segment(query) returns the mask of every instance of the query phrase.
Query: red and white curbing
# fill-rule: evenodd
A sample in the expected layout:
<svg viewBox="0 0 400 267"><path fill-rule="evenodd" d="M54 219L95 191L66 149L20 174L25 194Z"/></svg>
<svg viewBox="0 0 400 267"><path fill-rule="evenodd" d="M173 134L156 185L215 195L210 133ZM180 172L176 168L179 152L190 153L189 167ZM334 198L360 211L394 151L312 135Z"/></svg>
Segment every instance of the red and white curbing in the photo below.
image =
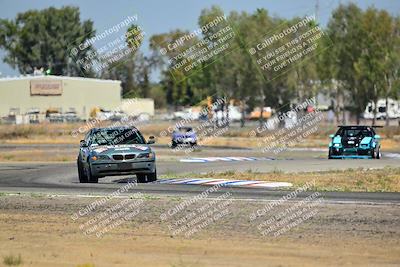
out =
<svg viewBox="0 0 400 267"><path fill-rule="evenodd" d="M179 184L196 185L200 185L211 186L218 185L228 187L235 187L258 188L275 188L292 187L292 184L287 182L275 182L257 181L237 180L215 179L196 179L181 178L177 179L163 179L159 180L159 183L166 184Z"/></svg>

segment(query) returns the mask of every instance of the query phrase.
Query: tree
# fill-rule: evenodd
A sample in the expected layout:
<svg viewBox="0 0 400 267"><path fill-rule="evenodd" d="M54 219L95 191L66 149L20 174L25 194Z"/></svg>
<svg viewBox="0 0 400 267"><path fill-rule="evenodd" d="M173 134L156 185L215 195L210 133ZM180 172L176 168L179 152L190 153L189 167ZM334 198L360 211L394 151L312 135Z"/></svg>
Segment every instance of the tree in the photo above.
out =
<svg viewBox="0 0 400 267"><path fill-rule="evenodd" d="M113 64L102 70L100 77L107 79L121 80L122 91L122 95L124 98L143 97L148 97L150 93L150 84L149 80L150 70L150 63L139 50L143 42L144 34L140 26L133 24L128 27L128 28L125 34L126 49L130 49L128 54ZM125 49L117 52L118 53L125 53Z"/></svg>
<svg viewBox="0 0 400 267"><path fill-rule="evenodd" d="M399 68L400 70L400 16L395 18L390 18L390 21L386 21L388 29L387 36L385 44L384 71L385 86L384 87L384 96L386 100L386 111L388 112L389 108L388 103L388 97L398 98L399 91L400 73ZM389 117L387 114L386 119L386 126L390 125L389 124Z"/></svg>
<svg viewBox="0 0 400 267"><path fill-rule="evenodd" d="M78 59L83 58L94 49L90 46L85 50L79 52L73 60L70 57L68 47L77 45L77 40L82 43L94 36L93 23L90 19L81 22L79 8L66 6L59 9L53 7L41 10L31 10L18 14L15 20L0 19L0 46L7 51L4 61L14 68L16 68L23 74L31 74L37 68L51 69L51 73L55 75L84 76L93 76L93 72L90 70L82 72L80 67L76 62Z"/></svg>
<svg viewBox="0 0 400 267"><path fill-rule="evenodd" d="M389 66L388 53L393 47L389 46L392 24L390 15L385 11L379 11L374 8L368 8L364 14L361 22L362 38L359 44L362 48L362 49L359 59L356 61L355 66L357 70L357 76L362 81L362 85L366 88L368 97L374 104L373 112L374 116L372 123L374 125L376 120L377 106L378 99L383 96L388 97L388 87L387 82L385 82L386 73L385 68Z"/></svg>
<svg viewBox="0 0 400 267"><path fill-rule="evenodd" d="M358 61L362 51L361 50L360 42L362 37L361 33L360 24L363 15L361 9L352 3L347 5L341 5L333 12L332 17L328 24L327 32L333 44L329 50L329 52L324 54L329 59L325 60L333 65L324 67L331 71L331 79L335 79L334 84L336 88L336 95L337 103L342 102L341 110L343 111L342 123L345 124L345 111L346 98L354 108L353 112L357 117L357 124L359 121L359 116L364 109L368 101L364 87L360 83L357 70L355 64ZM350 95L351 99L347 99L346 95Z"/></svg>

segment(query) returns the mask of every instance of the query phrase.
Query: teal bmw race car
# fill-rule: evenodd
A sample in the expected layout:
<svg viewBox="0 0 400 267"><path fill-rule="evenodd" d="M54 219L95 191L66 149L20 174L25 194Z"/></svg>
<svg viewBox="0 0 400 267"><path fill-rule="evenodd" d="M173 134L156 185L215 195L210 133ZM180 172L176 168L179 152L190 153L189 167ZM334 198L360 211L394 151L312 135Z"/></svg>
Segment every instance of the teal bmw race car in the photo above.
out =
<svg viewBox="0 0 400 267"><path fill-rule="evenodd" d="M380 141L381 137L375 133L374 127L368 126L339 126L338 130L335 135L330 135L331 141L329 144L329 152L328 157L329 159L342 158L368 158L381 159L381 148Z"/></svg>

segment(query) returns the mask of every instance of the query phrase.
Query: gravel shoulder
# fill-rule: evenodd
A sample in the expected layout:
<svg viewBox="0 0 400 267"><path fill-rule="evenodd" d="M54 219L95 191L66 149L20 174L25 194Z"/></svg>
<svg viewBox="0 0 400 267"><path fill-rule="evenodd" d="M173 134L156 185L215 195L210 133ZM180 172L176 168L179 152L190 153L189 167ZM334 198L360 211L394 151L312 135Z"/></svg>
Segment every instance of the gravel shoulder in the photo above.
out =
<svg viewBox="0 0 400 267"><path fill-rule="evenodd" d="M188 199L142 195L132 198L115 198L93 208L94 204L103 198L89 197L84 198L35 195L1 195L0 200L0 248L1 265L5 257L22 255L22 266L132 266L133 261L135 266L384 266L398 266L400 262L400 210L397 204L334 204L322 202L314 203L313 207L317 212L311 217L277 236L260 232L260 225L285 210L290 209L292 215L297 209L298 201L286 202L265 213L259 213L271 202L233 200L223 207L228 211L226 215L210 223L191 235L172 231L171 226L181 225L182 219L203 209L211 210L228 199L204 199L188 204ZM119 211L116 207L122 203L136 203L134 211L138 211L128 220L111 228L99 237L95 237L97 232L85 232L86 226L95 224L89 222L95 218L106 219L101 214L115 215ZM80 215L79 211L86 213L88 207L93 207L87 214ZM252 219L254 213L261 215ZM114 217L111 222L118 221ZM181 207L178 213L176 207Z"/></svg>

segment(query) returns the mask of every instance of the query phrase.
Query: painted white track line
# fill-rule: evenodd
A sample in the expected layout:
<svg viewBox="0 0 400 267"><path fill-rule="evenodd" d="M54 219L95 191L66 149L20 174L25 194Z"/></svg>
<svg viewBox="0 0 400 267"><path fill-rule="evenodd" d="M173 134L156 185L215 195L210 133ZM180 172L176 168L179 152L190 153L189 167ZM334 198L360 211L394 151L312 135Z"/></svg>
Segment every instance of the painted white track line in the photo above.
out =
<svg viewBox="0 0 400 267"><path fill-rule="evenodd" d="M176 184L199 185L203 185L208 186L219 185L227 187L236 187L259 188L274 188L291 187L293 184L286 182L277 182L255 181L237 180L215 179L192 179L183 178L179 179L162 179L157 182L164 184Z"/></svg>
<svg viewBox="0 0 400 267"><path fill-rule="evenodd" d="M399 158L400 160L400 153L383 153L383 156L389 158Z"/></svg>
<svg viewBox="0 0 400 267"><path fill-rule="evenodd" d="M197 163L215 162L222 161L230 162L237 161L253 161L270 160L274 160L274 158L262 157L205 157L201 158L192 158L180 159L180 162Z"/></svg>

